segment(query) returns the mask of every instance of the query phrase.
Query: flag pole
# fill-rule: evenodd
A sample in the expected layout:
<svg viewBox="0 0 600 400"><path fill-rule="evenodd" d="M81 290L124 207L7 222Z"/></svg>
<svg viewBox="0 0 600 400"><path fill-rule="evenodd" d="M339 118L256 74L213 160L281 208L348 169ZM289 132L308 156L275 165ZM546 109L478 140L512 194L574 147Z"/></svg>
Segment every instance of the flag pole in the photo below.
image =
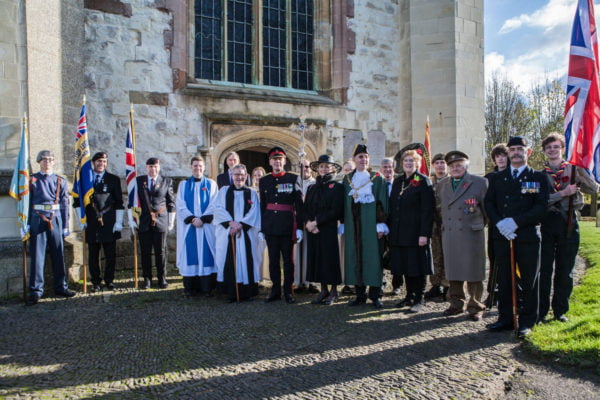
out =
<svg viewBox="0 0 600 400"><path fill-rule="evenodd" d="M87 292L87 265L88 253L86 243L86 228L84 227L82 231L82 239L83 253L82 251L83 259L83 293L86 294ZM86 96L84 93L82 100L83 107L86 103ZM81 202L84 199L80 199Z"/></svg>
<svg viewBox="0 0 600 400"><path fill-rule="evenodd" d="M138 249L137 240L137 234L134 228L132 231L133 237L133 246L134 268L134 288L138 290L138 260L137 247ZM133 105L131 102L130 107L130 112L129 114L131 130L132 138L133 154L135 158L135 148L136 150L135 137L133 112ZM137 159L136 161L136 170L137 168Z"/></svg>
<svg viewBox="0 0 600 400"><path fill-rule="evenodd" d="M26 304L27 302L27 286L28 288L27 281L27 244L26 246L27 239L22 242L22 250L23 272L22 276L23 278L23 299ZM23 125L25 129L26 143L28 147L29 141L27 123L27 116L24 112L23 121ZM27 181L27 186L29 186L29 175ZM27 149L27 153L29 153L29 149ZM27 172L30 173L30 171Z"/></svg>
<svg viewBox="0 0 600 400"><path fill-rule="evenodd" d="M516 266L514 248L514 240L510 240L510 263L511 285L512 308L513 318L513 326L515 334L519 333L518 332L518 322L517 299L517 294L516 271Z"/></svg>

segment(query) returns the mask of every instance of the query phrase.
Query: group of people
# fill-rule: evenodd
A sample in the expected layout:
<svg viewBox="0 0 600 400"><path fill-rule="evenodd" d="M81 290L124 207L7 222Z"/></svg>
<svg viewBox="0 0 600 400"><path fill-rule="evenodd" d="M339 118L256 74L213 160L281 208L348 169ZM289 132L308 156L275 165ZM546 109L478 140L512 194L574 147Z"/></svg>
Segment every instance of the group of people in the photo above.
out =
<svg viewBox="0 0 600 400"><path fill-rule="evenodd" d="M541 144L547 161L543 170L536 171L526 164L532 151L527 138L516 136L494 147L491 156L497 168L484 177L469 174L469 156L460 150L434 155L431 161L431 177L418 172L424 159L421 147L409 145L394 158L382 159L379 172L372 171L367 145L356 145L352 159L341 165L325 154L314 161L302 160L300 175L285 171L287 157L284 149L276 146L267 153L271 174L259 166L250 173L234 151L226 156L227 170L214 181L204 176L205 162L199 155L190 159L191 177L180 183L175 197L171 178L160 175L160 160L151 157L146 163L147 174L137 178L142 214L136 219L129 211L129 225L139 233L143 275L142 290L152 287L152 252L154 256L159 288L166 288L166 237L177 221L177 267L182 276L185 295L212 294L217 286L231 301L241 301L258 295L258 282L267 277L273 282L266 303L284 299L288 303L295 303L294 290L302 285L321 286L312 304L333 304L339 298L338 285L345 284L344 290L355 295L348 304L355 307L370 300L375 308L383 308L384 267L391 270L394 295L405 285L407 294L396 306L414 314L423 311L425 300L440 297L449 302L445 315L468 313L469 318L479 322L486 308L498 303L499 319L486 327L493 331L516 329L521 337L527 335L536 323L544 322L551 307L558 321L567 321L568 301L573 286L572 273L579 243L576 213L583 205L582 192L595 193L599 187L585 171L564 161L564 136L553 132ZM30 304L36 304L43 291L43 266L46 244L50 244L57 295L74 296L66 285L62 252L63 237L68 235L68 190L66 180L52 173L53 153L43 150L38 156L40 172L32 176ZM123 227L124 206L118 177L106 172L107 153L96 153L92 159L95 180L92 200L87 208L86 241L88 245L92 290L114 289L115 244ZM486 254L489 258L488 299L483 302ZM98 261L100 249L104 250L106 263L103 277ZM516 262L516 289L511 276L511 252ZM512 292L517 289L518 307L513 309ZM428 275L432 287L426 293ZM516 327L512 315L518 314ZM488 224L487 246L485 231Z"/></svg>

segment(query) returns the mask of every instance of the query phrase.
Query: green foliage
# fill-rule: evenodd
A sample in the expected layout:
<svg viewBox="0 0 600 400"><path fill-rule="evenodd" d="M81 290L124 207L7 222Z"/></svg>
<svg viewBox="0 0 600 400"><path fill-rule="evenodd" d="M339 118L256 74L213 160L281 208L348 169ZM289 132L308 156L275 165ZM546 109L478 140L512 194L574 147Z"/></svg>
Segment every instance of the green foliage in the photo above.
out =
<svg viewBox="0 0 600 400"><path fill-rule="evenodd" d="M537 354L548 357L563 363L591 367L595 367L600 375L600 254L597 250L600 240L600 228L596 228L593 221L580 222L581 235L580 256L584 257L589 265L583 278L579 285L575 287L570 301L569 322L563 323L556 321L537 326L527 340L527 347Z"/></svg>

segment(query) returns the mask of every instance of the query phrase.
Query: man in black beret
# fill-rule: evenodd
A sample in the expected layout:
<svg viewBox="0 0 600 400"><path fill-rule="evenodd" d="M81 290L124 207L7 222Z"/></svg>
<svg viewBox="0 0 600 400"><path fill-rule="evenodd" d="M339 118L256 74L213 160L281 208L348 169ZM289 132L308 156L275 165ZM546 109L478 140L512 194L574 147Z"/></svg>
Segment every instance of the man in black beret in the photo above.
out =
<svg viewBox="0 0 600 400"><path fill-rule="evenodd" d="M100 291L102 280L99 262L100 249L104 248L105 266L103 279L107 290L115 289L114 278L116 259L116 242L121 236L124 212L120 179L116 175L106 172L107 162L107 153L99 152L92 157L93 177L93 192L90 203L86 208L85 212L87 222L84 226L86 235L85 239L88 246L88 261L92 285L92 292ZM78 215L80 211L80 199L75 197L73 206Z"/></svg>
<svg viewBox="0 0 600 400"><path fill-rule="evenodd" d="M160 161L157 157L147 159L146 166L147 175L137 176L137 183L141 206L141 212L138 229L140 242L141 258L144 280L141 289L147 289L151 288L152 274L152 252L154 249L155 262L157 271L158 285L160 289L167 288L166 272L167 233L174 228L175 220L175 197L173 191L173 184L171 178L160 175Z"/></svg>
<svg viewBox="0 0 600 400"><path fill-rule="evenodd" d="M488 330L496 331L516 329L519 337L528 335L538 319L540 256L540 224L546 212L548 200L548 183L545 176L527 165L527 161L532 151L526 138L519 136L509 138L508 144L509 168L490 176L489 187L485 197L485 209L493 230L491 232L494 244L499 291L498 300L499 317L497 322L487 325ZM517 295L520 299L518 310L518 328L513 325L511 266L511 244L514 249L514 258L519 271L516 278L520 290Z"/></svg>
<svg viewBox="0 0 600 400"><path fill-rule="evenodd" d="M280 257L283 257L284 271L283 293L288 304L295 302L292 289L294 278L294 264L292 256L294 239L299 243L302 239L302 230L297 228L302 227L302 194L296 185L298 175L286 172L284 168L286 161L286 152L280 147L274 147L268 151L269 163L273 172L261 178L259 182L259 189L261 208L261 233L265 236L267 244L269 257L269 272L272 283L271 293L265 302L271 302L281 299L281 280Z"/></svg>

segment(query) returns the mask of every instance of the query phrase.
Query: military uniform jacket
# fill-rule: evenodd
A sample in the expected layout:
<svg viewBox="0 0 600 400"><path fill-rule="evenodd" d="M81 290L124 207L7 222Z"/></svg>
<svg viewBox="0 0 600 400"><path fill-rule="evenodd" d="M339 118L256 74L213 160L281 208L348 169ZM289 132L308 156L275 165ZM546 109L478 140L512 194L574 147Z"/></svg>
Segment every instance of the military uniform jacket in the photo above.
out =
<svg viewBox="0 0 600 400"><path fill-rule="evenodd" d="M53 174L47 175L39 172L32 175L30 182L30 201L29 222L31 235L35 235L44 232L48 230L48 224L38 214L43 214L46 218L50 218L53 214L61 222L61 226L54 225L54 229L63 229L69 227L68 221L69 217L69 199L68 182L64 177L60 177L60 190L58 200L59 210L51 211L40 210L36 212L33 208L33 205L53 205L55 201L59 175Z"/></svg>
<svg viewBox="0 0 600 400"><path fill-rule="evenodd" d="M296 183L298 175L286 172L281 176L275 177L272 173L261 178L259 182L259 188L261 208L261 231L267 235L271 235L292 236L294 229L301 229L301 225L303 220L302 213L303 205L301 192L296 188ZM284 208L291 206L294 210L293 212L270 209L280 207ZM271 204L275 206L268 206Z"/></svg>
<svg viewBox="0 0 600 400"><path fill-rule="evenodd" d="M155 188L151 191L148 185L148 175L137 176L137 182L141 207L142 210L138 229L141 232L145 232L153 228L158 231L164 233L168 231L168 213L175 212L175 197L173 191L173 186L171 178L160 175L156 178ZM150 212L160 212L156 217L156 225L152 227L152 220ZM147 207L149 206L153 209L151 210Z"/></svg>
<svg viewBox="0 0 600 400"><path fill-rule="evenodd" d="M529 242L540 241L540 224L546 212L549 192L546 175L527 166L517 178L513 180L510 167L489 176L489 186L485 198L485 209L490 222L493 227L491 233L493 239L504 239L495 225L501 220L508 217L513 218L518 227L516 241Z"/></svg>
<svg viewBox="0 0 600 400"><path fill-rule="evenodd" d="M452 190L452 178L447 178L440 181L436 189L440 204L442 223L442 239L446 279L452 281L483 281L485 277L485 264L486 260L485 247L485 221L484 200L487 189L488 182L485 177L476 176L466 173L456 190Z"/></svg>
<svg viewBox="0 0 600 400"><path fill-rule="evenodd" d="M113 232L113 228L116 221L116 210L120 210L124 209L120 179L115 175L105 172L102 178L98 184L94 186L94 192L91 199L91 203L85 209L87 224L86 231L86 242L90 243L99 242L111 242L121 238L121 232ZM80 199L75 197L73 207L80 207ZM102 226L99 222L98 217L100 214L102 218Z"/></svg>

